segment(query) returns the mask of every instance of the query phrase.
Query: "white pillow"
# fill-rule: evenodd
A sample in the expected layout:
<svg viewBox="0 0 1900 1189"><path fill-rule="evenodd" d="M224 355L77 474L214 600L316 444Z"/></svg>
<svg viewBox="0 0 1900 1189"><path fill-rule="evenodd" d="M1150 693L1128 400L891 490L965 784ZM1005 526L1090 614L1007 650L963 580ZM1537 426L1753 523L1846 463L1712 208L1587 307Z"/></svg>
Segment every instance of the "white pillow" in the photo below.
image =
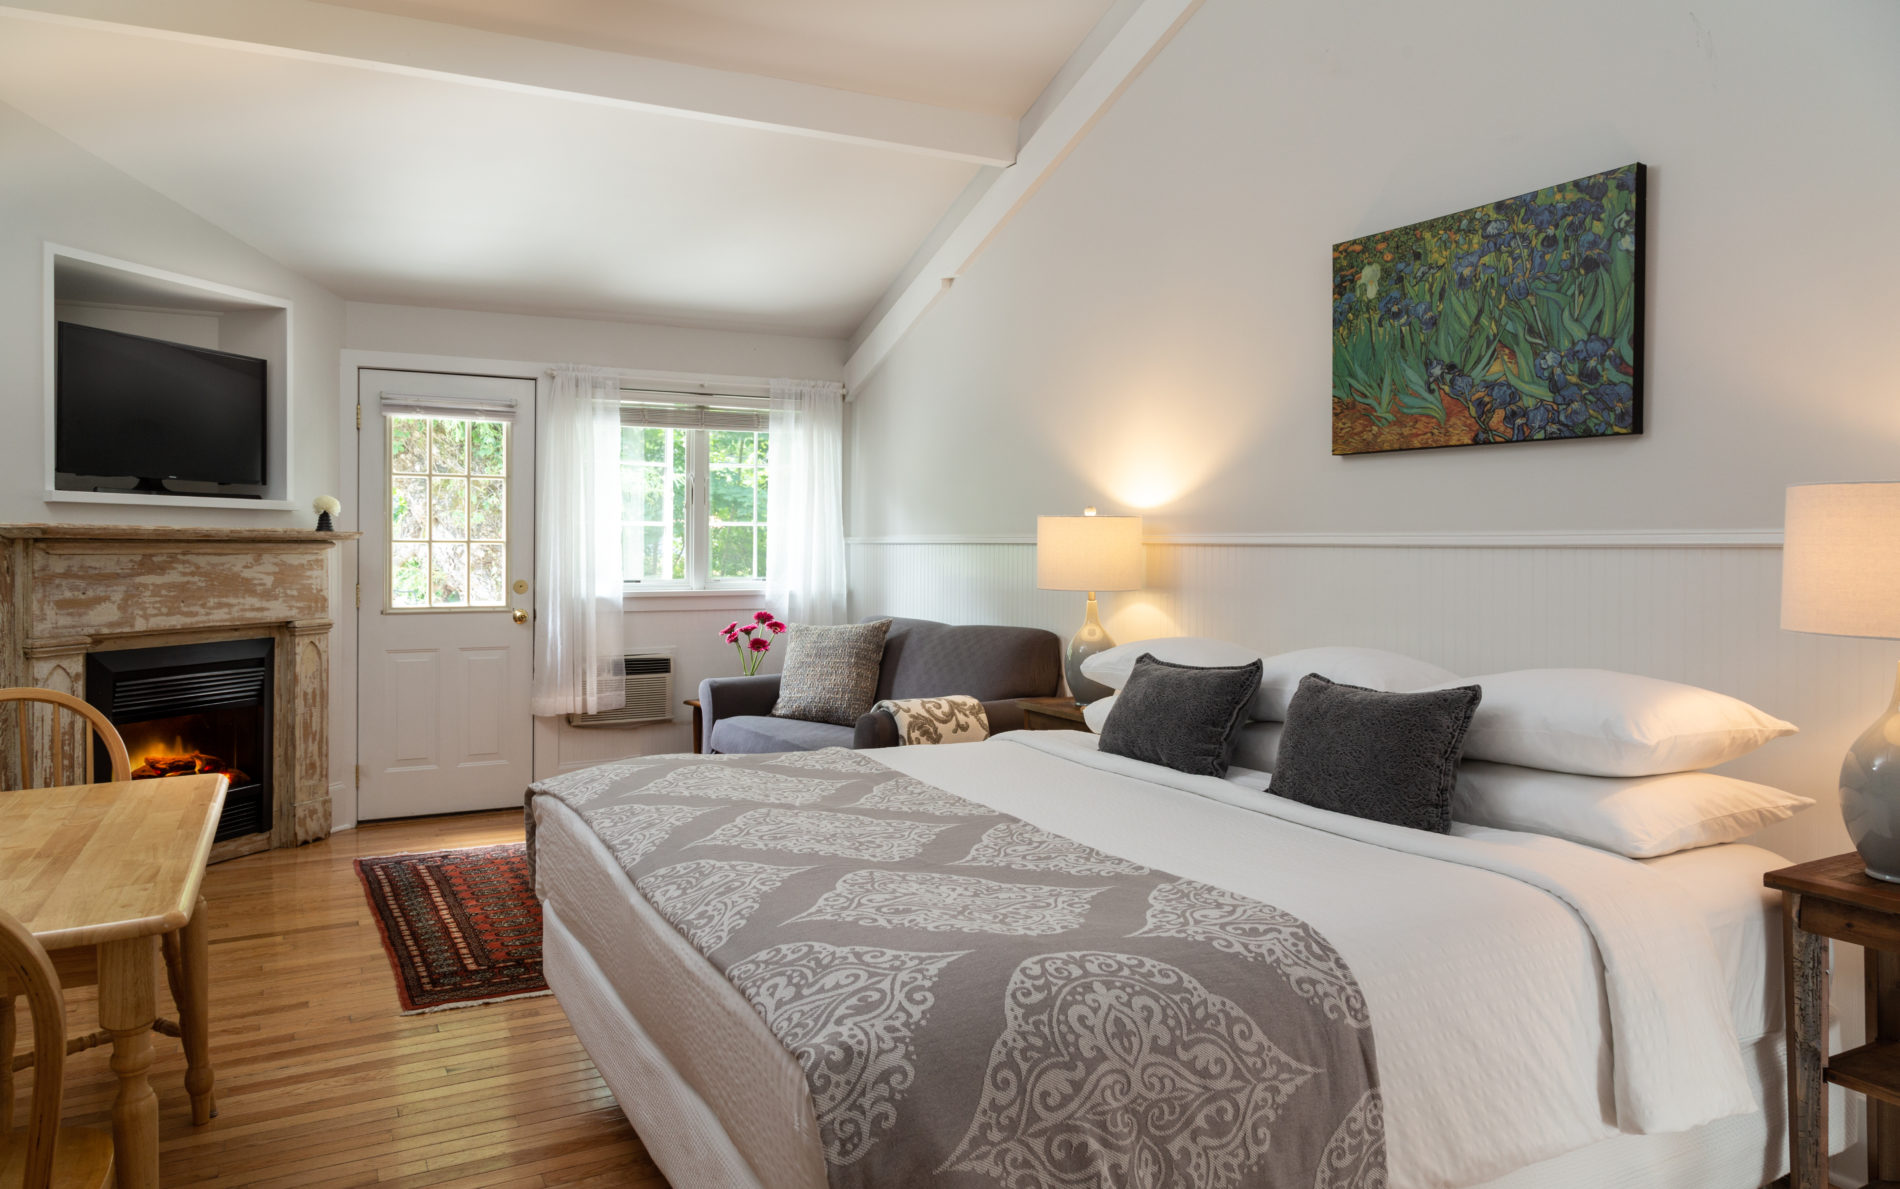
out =
<svg viewBox="0 0 1900 1189"><path fill-rule="evenodd" d="M1405 692L1429 686L1468 684L1451 671L1419 659L1379 649L1356 647L1329 646L1297 650L1266 658L1260 688L1249 710L1255 720L1284 721L1290 701L1302 677L1314 672L1334 682L1385 692Z"/></svg>
<svg viewBox="0 0 1900 1189"><path fill-rule="evenodd" d="M1085 724L1092 732L1099 734L1118 695L1112 694L1083 706L1083 716Z"/></svg>
<svg viewBox="0 0 1900 1189"><path fill-rule="evenodd" d="M1175 664L1202 667L1229 667L1245 665L1264 656L1258 650L1220 640L1195 637L1164 637L1119 645L1090 656L1082 662L1081 669L1084 676L1118 691L1126 685L1136 660L1146 652L1159 660Z"/></svg>
<svg viewBox="0 0 1900 1189"><path fill-rule="evenodd" d="M1383 650L1354 647L1321 647L1298 650L1269 657L1245 646L1208 638L1174 637L1122 644L1089 657L1081 664L1084 676L1118 690L1126 683L1136 660L1145 652L1170 663L1208 667L1245 665L1258 658L1263 662L1262 683L1247 711L1252 720L1282 721L1300 679L1313 671L1335 681L1381 691L1404 691L1455 680L1457 674L1427 662Z"/></svg>
<svg viewBox="0 0 1900 1189"><path fill-rule="evenodd" d="M1484 692L1464 742L1463 757L1565 772L1601 776L1639 776L1704 769L1732 760L1798 728L1737 699L1713 691L1639 675L1592 669L1531 669L1463 679L1445 685L1478 684Z"/></svg>
<svg viewBox="0 0 1900 1189"><path fill-rule="evenodd" d="M1494 763L1468 762L1461 766L1453 798L1452 819L1470 824L1546 834L1634 858L1649 858L1740 839L1815 803L1811 799L1770 787L1703 771L1620 779L1577 775Z"/></svg>
<svg viewBox="0 0 1900 1189"><path fill-rule="evenodd" d="M1285 727L1284 722L1252 722L1244 724L1236 733L1233 766L1271 773L1275 768L1281 740Z"/></svg>

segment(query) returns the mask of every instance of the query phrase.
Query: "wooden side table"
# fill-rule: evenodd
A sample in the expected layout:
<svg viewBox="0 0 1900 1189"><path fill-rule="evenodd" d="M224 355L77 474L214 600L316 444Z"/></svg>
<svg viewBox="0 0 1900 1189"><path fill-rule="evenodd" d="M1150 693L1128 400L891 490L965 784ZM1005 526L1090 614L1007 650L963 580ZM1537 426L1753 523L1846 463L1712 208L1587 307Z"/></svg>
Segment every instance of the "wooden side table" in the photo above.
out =
<svg viewBox="0 0 1900 1189"><path fill-rule="evenodd" d="M1024 718L1023 728L1030 730L1060 730L1089 731L1080 706L1070 697L1017 698L1016 703L1022 709Z"/></svg>
<svg viewBox="0 0 1900 1189"><path fill-rule="evenodd" d="M1764 884L1783 892L1784 994L1788 1065L1790 1189L1825 1189L1828 1185L1828 1082L1867 1096L1869 1189L1900 1189L1900 886L1869 878L1858 853L1849 853L1769 872ZM1867 1044L1829 1057L1827 1050L1830 970L1829 938L1865 947Z"/></svg>
<svg viewBox="0 0 1900 1189"><path fill-rule="evenodd" d="M698 698L685 699L684 704L692 709L692 754L701 754L703 745L702 740L703 714L701 702Z"/></svg>

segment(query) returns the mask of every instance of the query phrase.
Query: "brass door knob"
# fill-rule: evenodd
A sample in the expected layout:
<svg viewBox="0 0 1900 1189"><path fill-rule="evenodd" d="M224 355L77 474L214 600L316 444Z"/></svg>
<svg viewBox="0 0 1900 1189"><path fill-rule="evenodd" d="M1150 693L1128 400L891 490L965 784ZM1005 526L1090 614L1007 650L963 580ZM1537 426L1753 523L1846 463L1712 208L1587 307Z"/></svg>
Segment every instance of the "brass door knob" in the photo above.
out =
<svg viewBox="0 0 1900 1189"><path fill-rule="evenodd" d="M512 610L511 615L514 622L518 624L526 624L529 618L529 613L526 609L517 608Z"/></svg>

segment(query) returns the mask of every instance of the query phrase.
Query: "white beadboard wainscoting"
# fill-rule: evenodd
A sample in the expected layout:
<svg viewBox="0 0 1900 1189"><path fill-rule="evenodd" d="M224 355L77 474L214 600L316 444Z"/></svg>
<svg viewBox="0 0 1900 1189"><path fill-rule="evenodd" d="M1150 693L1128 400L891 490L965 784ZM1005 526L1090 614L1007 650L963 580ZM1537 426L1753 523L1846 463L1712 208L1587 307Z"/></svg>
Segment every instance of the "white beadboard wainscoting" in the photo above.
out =
<svg viewBox="0 0 1900 1189"><path fill-rule="evenodd" d="M1807 860L1848 849L1835 780L1851 740L1876 718L1893 688L1900 643L1801 635L1778 629L1780 552L1775 533L1758 533L1606 533L1546 538L1435 537L1399 546L1387 538L1273 537L1213 543L1149 543L1147 589L1102 596L1105 625L1118 642L1168 635L1213 635L1273 652L1328 643L1370 646L1408 653L1470 676L1525 667L1599 667L1647 674L1730 693L1800 725L1802 734L1773 743L1723 770L1815 797L1817 806L1763 833L1756 841L1792 859ZM850 549L852 615L895 614L957 622L1042 625L1066 639L1082 621L1084 595L1036 590L1034 542L1008 538L853 539Z"/></svg>

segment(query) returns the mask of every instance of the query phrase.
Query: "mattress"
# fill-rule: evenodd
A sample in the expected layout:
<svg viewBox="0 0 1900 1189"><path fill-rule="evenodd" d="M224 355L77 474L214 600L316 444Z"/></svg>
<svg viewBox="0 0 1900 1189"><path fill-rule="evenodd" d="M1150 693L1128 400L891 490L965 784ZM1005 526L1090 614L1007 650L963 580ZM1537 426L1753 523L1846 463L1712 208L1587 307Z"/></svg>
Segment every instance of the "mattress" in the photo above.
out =
<svg viewBox="0 0 1900 1189"><path fill-rule="evenodd" d="M1342 887L1338 843L1294 834L1294 846L1249 835L1226 808L1173 797L1046 755L1028 759L1012 748L1008 766L1020 779L992 783L981 799L1018 817L1163 869L1247 892L1252 870L1266 862L1313 890L1309 903L1278 902L1336 940L1351 934L1362 953L1342 945L1372 1005L1393 1134L1392 1185L1422 1189L1496 1182L1516 1189L1525 1173L1597 1148L1634 1160L1691 1160L1711 1145L1740 1167L1767 1169L1774 1159L1759 1111L1673 1135L1626 1136L1616 1127L1601 971L1592 936L1568 905L1497 875L1394 854ZM660 1162L680 1184L824 1185L815 1121L801 1071L742 998L636 895L617 865L577 816L548 798L537 798L538 887L549 913L549 977L597 1062ZM1778 940L1759 874L1783 861L1759 848L1734 845L1649 861L1707 920L1738 1036L1743 1046L1753 1096L1778 1102L1778 1002L1766 990ZM964 793L970 768L998 760L951 756L995 747L921 748L879 754L891 766ZM1513 1027L1533 1029L1583 1073L1558 1077L1540 1063L1487 1059ZM1463 929L1422 928L1412 905L1429 900L1438 923L1462 900L1469 901ZM1486 1126L1511 1112L1532 1122L1524 1128ZM1368 914L1381 914L1384 927L1367 932ZM1406 896L1430 880L1432 897Z"/></svg>

